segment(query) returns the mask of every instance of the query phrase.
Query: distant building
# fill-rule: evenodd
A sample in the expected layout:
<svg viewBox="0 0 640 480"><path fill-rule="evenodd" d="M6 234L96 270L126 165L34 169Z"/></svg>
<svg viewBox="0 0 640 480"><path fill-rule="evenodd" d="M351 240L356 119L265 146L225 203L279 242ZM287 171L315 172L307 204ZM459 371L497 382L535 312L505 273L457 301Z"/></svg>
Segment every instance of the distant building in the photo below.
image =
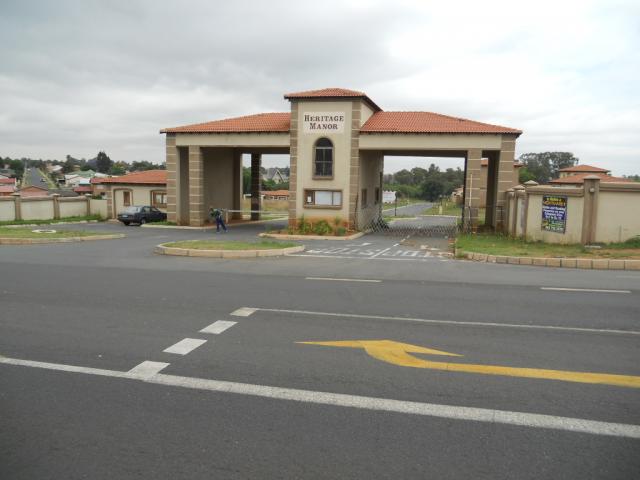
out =
<svg viewBox="0 0 640 480"><path fill-rule="evenodd" d="M549 181L549 185L560 186L582 186L586 177L593 175L599 177L601 183L609 183L632 182L632 180L620 177L617 177L610 175L610 170L605 169L588 165L576 165L576 166L565 168L559 170L559 178Z"/></svg>
<svg viewBox="0 0 640 480"><path fill-rule="evenodd" d="M287 190L277 190L273 191L265 191L261 192L261 195L264 200L289 200L289 191Z"/></svg>
<svg viewBox="0 0 640 480"><path fill-rule="evenodd" d="M610 170L605 169L588 165L575 165L575 166L564 168L559 170L559 179L574 175L581 174L593 174L597 175L601 174L610 175Z"/></svg>
<svg viewBox="0 0 640 480"><path fill-rule="evenodd" d="M266 169L266 172L262 175L262 179L266 181L269 180L273 181L276 183L283 183L288 181L289 179L288 175L280 170L279 168L275 167Z"/></svg>
<svg viewBox="0 0 640 480"><path fill-rule="evenodd" d="M125 208L129 206L140 205L149 205L154 206L166 212L167 204L167 170L148 170L146 171L140 171L117 177L103 178L100 185L103 187L106 194L108 211L110 217L114 218Z"/></svg>
<svg viewBox="0 0 640 480"><path fill-rule="evenodd" d="M34 185L30 185L19 190L20 197L44 197L49 196L49 191L47 188Z"/></svg>

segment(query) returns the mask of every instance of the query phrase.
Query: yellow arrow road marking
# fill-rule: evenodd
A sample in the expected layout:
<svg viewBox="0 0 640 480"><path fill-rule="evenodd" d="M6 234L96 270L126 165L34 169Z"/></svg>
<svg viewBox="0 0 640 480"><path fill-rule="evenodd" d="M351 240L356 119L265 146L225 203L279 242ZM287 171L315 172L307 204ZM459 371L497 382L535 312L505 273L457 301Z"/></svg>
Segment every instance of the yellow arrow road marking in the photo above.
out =
<svg viewBox="0 0 640 480"><path fill-rule="evenodd" d="M387 340L374 340L372 341L340 341L318 342L298 342L296 343L338 347L362 348L371 356L379 360L399 366L437 370L468 373L542 379L581 383L600 384L636 388L640 388L640 376L634 376L613 374L569 371L473 364L427 361L408 354L411 353L421 353L433 355L457 356L461 355L399 342Z"/></svg>

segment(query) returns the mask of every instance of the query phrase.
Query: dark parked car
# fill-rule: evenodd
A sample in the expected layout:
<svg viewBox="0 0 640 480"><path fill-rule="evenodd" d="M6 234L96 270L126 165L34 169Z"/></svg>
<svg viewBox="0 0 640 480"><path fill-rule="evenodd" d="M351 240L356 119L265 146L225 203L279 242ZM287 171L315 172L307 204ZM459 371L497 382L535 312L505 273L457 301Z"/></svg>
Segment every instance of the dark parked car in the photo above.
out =
<svg viewBox="0 0 640 480"><path fill-rule="evenodd" d="M155 207L151 206L130 206L125 208L117 217L117 219L127 226L131 223L137 223L141 225L148 222L163 221L167 219L167 215Z"/></svg>

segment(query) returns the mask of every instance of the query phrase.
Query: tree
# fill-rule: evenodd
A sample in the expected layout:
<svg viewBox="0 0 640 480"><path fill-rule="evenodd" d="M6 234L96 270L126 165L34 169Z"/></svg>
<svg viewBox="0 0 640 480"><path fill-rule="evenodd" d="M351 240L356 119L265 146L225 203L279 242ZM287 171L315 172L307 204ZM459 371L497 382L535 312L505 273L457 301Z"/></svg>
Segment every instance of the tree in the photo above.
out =
<svg viewBox="0 0 640 480"><path fill-rule="evenodd" d="M110 159L104 151L100 151L97 156L96 161L96 170L101 173L108 173L113 165L113 161Z"/></svg>
<svg viewBox="0 0 640 480"><path fill-rule="evenodd" d="M442 179L438 178L429 178L422 183L421 188L421 194L422 198L430 201L434 201L440 198L445 192L446 187Z"/></svg>
<svg viewBox="0 0 640 480"><path fill-rule="evenodd" d="M243 167L243 194L247 194L251 193L251 168L249 167Z"/></svg>
<svg viewBox="0 0 640 480"><path fill-rule="evenodd" d="M396 183L402 185L412 185L414 184L413 180L413 176L412 173L405 169L399 171L394 174L394 182L392 183Z"/></svg>
<svg viewBox="0 0 640 480"><path fill-rule="evenodd" d="M528 167L521 167L518 172L519 176L519 184L523 184L528 181L533 180L535 181L535 175L530 172L527 168Z"/></svg>
<svg viewBox="0 0 640 480"><path fill-rule="evenodd" d="M526 153L521 155L518 160L523 163L528 172L533 176L533 180L539 183L546 184L552 179L557 178L559 174L558 171L563 168L571 167L577 164L579 159L570 152L544 152L542 153Z"/></svg>

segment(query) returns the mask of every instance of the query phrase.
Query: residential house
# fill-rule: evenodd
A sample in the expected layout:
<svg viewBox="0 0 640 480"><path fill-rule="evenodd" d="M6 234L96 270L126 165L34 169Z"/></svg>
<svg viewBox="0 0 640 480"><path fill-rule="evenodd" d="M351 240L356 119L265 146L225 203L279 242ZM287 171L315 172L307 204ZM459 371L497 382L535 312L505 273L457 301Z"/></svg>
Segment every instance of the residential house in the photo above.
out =
<svg viewBox="0 0 640 480"><path fill-rule="evenodd" d="M166 212L167 204L167 174L166 170L148 170L146 171L140 171L117 177L103 178L101 184L105 190L107 201L107 206L110 217L115 218L125 207L136 205L152 205Z"/></svg>
<svg viewBox="0 0 640 480"><path fill-rule="evenodd" d="M265 200L289 200L289 190L276 190L274 191L261 191L261 197Z"/></svg>
<svg viewBox="0 0 640 480"><path fill-rule="evenodd" d="M49 196L49 189L39 186L31 185L26 187L22 188L18 191L21 197L44 197Z"/></svg>
<svg viewBox="0 0 640 480"><path fill-rule="evenodd" d="M276 167L268 168L262 176L263 181L273 181L277 184L286 182L290 179L287 174Z"/></svg>
<svg viewBox="0 0 640 480"><path fill-rule="evenodd" d="M549 181L549 184L555 186L582 186L586 177L593 175L599 177L601 183L609 183L632 182L632 180L621 177L617 177L610 175L610 170L605 169L588 165L576 165L576 166L565 168L559 170L559 178Z"/></svg>
<svg viewBox="0 0 640 480"><path fill-rule="evenodd" d="M16 183L16 179L12 178L0 177L0 196L9 196L14 193L17 189Z"/></svg>

